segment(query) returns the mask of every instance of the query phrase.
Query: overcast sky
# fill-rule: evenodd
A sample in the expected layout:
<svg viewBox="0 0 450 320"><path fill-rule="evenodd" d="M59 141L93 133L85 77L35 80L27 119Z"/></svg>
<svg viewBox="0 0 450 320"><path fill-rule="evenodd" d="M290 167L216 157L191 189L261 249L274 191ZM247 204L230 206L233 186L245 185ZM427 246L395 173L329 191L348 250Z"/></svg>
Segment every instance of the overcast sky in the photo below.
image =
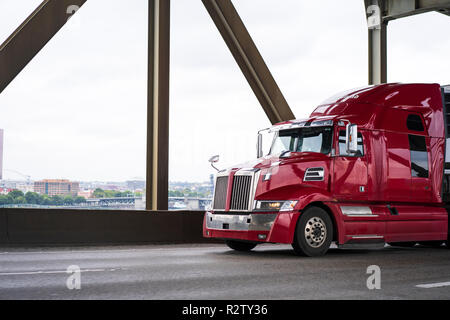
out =
<svg viewBox="0 0 450 320"><path fill-rule="evenodd" d="M0 96L0 128L5 129L4 168L21 172L35 179L47 178L116 181L145 177L147 49L147 0L90 0L80 10L8 87ZM170 123L170 181L204 181L213 172L206 160L212 155L221 154L219 166L224 167L255 158L256 131L270 124L200 0L172 0L172 11ZM367 84L367 29L362 0L335 1L331 0L304 1L298 0L233 0L237 9L297 118L307 117L319 103L337 92ZM390 22L388 32L388 81L450 83L450 18L436 12ZM0 43L4 40L40 2L40 0L0 0ZM17 179L23 177L6 170L3 178Z"/></svg>

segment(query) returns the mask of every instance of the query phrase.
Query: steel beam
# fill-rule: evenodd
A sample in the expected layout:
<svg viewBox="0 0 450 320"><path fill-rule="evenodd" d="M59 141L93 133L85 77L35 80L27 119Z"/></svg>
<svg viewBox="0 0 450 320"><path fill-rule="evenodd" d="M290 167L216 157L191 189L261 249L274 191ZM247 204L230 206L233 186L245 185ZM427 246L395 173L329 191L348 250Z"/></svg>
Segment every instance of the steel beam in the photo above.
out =
<svg viewBox="0 0 450 320"><path fill-rule="evenodd" d="M383 21L383 15L385 11L385 1L381 0L365 0L366 13L368 24L368 64L369 68L368 77L368 81L370 85L374 84L387 83L387 21Z"/></svg>
<svg viewBox="0 0 450 320"><path fill-rule="evenodd" d="M386 83L387 81L387 23L382 22L380 29L372 29L368 31L368 41L369 55L368 59L369 63L369 85L375 84Z"/></svg>
<svg viewBox="0 0 450 320"><path fill-rule="evenodd" d="M169 150L169 77L170 55L170 0L149 0L148 77L148 96L147 119L147 163L146 186L146 206L147 210L167 210L168 206L168 172Z"/></svg>
<svg viewBox="0 0 450 320"><path fill-rule="evenodd" d="M230 0L202 0L202 1L215 24L248 82L266 114L271 122L274 123L294 119L295 117L257 48L235 8Z"/></svg>
<svg viewBox="0 0 450 320"><path fill-rule="evenodd" d="M369 69L369 84L387 83L387 25L389 21L396 19L423 13L432 11L436 11L450 16L450 0L364 0L368 25Z"/></svg>
<svg viewBox="0 0 450 320"><path fill-rule="evenodd" d="M432 11L436 11L450 16L450 0L387 0L386 14L382 17L384 21L388 21L400 18L423 13Z"/></svg>
<svg viewBox="0 0 450 320"><path fill-rule="evenodd" d="M34 57L63 26L68 20L87 0L44 0L34 11L6 40L0 47L0 94L25 67Z"/></svg>

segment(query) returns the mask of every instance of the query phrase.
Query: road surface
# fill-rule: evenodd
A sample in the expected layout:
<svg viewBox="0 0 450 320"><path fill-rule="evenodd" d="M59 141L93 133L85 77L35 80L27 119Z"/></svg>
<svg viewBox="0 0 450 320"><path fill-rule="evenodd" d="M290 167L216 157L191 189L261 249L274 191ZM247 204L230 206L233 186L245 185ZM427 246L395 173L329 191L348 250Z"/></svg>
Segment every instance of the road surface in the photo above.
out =
<svg viewBox="0 0 450 320"><path fill-rule="evenodd" d="M326 256L317 258L296 257L288 245L263 245L248 253L233 252L223 245L207 244L202 245L150 245L146 246L30 249L18 248L0 248L0 299L294 299L450 299L450 250L420 247L412 248L401 248L387 247L381 250L353 250L331 249ZM372 265L380 266L381 289L369 290L367 286L368 277L367 268ZM68 266L75 266L74 273L67 273ZM68 290L67 281L73 289ZM75 288L79 280L80 289ZM76 267L80 268L80 273L76 272Z"/></svg>

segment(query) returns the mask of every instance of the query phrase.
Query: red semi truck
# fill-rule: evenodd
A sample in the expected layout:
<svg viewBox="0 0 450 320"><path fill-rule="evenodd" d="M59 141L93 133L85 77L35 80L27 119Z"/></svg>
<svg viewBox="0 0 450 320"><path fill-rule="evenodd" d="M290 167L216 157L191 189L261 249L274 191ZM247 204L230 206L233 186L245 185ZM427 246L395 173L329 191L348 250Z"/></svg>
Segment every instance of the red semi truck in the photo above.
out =
<svg viewBox="0 0 450 320"><path fill-rule="evenodd" d="M448 136L450 121L450 87L436 84L407 84L391 83L351 90L328 99L316 108L308 119L281 122L265 130L274 134L269 154L262 156L262 131L258 135L258 160L220 171L216 175L212 208L204 214L203 237L222 239L234 250L252 250L258 243L280 243L291 244L298 255L317 256L325 254L333 241L340 247L382 247L387 243L395 246L413 246L417 243L434 246L450 245L448 216L450 197L450 146Z"/></svg>

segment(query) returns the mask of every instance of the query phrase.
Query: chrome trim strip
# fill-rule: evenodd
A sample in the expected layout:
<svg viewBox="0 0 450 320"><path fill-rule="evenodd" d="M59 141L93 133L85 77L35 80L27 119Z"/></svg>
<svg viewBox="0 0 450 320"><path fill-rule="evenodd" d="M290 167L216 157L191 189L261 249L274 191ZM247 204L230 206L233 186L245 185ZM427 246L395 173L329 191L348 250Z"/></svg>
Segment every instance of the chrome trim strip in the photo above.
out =
<svg viewBox="0 0 450 320"><path fill-rule="evenodd" d="M384 237L385 236L377 235L351 235L352 239L383 239Z"/></svg>
<svg viewBox="0 0 450 320"><path fill-rule="evenodd" d="M347 217L365 217L363 218L372 217L379 217L379 215L347 215Z"/></svg>
<svg viewBox="0 0 450 320"><path fill-rule="evenodd" d="M342 214L349 216L368 216L375 217L379 215L374 215L370 207L366 206L340 206L340 207Z"/></svg>
<svg viewBox="0 0 450 320"><path fill-rule="evenodd" d="M223 214L212 214L211 212L207 212L206 220L206 224L208 229L222 230L241 231L270 231L271 228L278 214L253 214L245 215ZM228 224L228 228L224 228L222 224Z"/></svg>

